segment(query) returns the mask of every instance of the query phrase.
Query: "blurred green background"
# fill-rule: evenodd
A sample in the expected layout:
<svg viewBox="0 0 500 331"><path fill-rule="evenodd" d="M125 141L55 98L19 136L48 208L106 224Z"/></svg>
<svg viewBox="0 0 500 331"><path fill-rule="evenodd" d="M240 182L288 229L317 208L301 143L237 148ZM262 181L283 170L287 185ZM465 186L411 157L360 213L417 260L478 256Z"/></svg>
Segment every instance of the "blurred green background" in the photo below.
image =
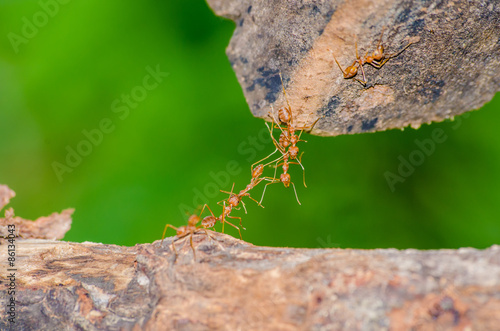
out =
<svg viewBox="0 0 500 331"><path fill-rule="evenodd" d="M184 225L187 219L181 205L194 207L197 192L210 192L215 182L210 173L218 173L236 161L236 174L229 179L240 190L250 178L249 164L257 160L249 151L249 142L265 127L261 119L253 119L225 52L235 24L214 15L203 0L163 1L75 1L46 9L54 14L45 21L39 1L4 1L0 2L0 105L0 183L8 184L18 194L11 204L19 216L31 219L70 207L76 208L72 228L64 240L89 241L127 245L151 242L160 238L165 224ZM447 122L424 126L420 129L326 138L307 136L308 143L302 145L308 188L303 187L298 166L291 170L302 205L298 205L292 191L277 184L268 187L262 209L248 200L248 216L241 210L234 213L243 217L243 239L257 245L301 247L410 248L452 248L464 246L485 247L500 243L500 138L496 125L500 120L500 99L499 95L480 110ZM396 183L392 192L384 175L388 171L397 174L401 155L405 160L418 148L415 141L429 139L436 128L442 129L447 137L404 182ZM68 151L79 147L88 153L75 166L56 174L53 163L65 164ZM169 74L156 87L141 91L149 67ZM113 128L87 150L85 132L94 132L103 120ZM130 92L140 96L141 101L130 105L126 114L121 96ZM215 198L211 193L205 202L220 213L216 202L226 197L220 193ZM257 153L261 158L274 149L269 142ZM236 230L228 228L227 233L237 236ZM30 29L26 21L40 25ZM260 197L261 187L253 196ZM220 189L230 190L230 183Z"/></svg>

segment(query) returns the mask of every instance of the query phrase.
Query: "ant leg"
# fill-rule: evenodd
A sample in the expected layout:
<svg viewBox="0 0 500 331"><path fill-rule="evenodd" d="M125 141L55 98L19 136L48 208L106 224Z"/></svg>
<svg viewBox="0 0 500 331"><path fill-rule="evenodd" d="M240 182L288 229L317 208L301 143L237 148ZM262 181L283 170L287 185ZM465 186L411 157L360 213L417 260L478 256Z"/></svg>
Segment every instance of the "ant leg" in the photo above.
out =
<svg viewBox="0 0 500 331"><path fill-rule="evenodd" d="M239 233L240 237L241 241L242 240L242 236L241 233L240 228L231 223L232 222L224 221L227 223L237 229ZM240 225L242 221L241 218L242 217L229 216L230 215L226 216L229 218L236 219L240 219Z"/></svg>
<svg viewBox="0 0 500 331"><path fill-rule="evenodd" d="M372 63L371 63L375 68L379 69L390 59L398 56L407 48L412 44L413 44L413 42L409 42L404 48L397 52L388 54L383 57L385 57L383 61L379 63L378 62Z"/></svg>
<svg viewBox="0 0 500 331"><path fill-rule="evenodd" d="M246 195L246 196L257 203L260 207L265 208L264 206L260 204L257 200L250 196L250 194ZM242 204L244 204L243 200L242 202L241 200Z"/></svg>
<svg viewBox="0 0 500 331"><path fill-rule="evenodd" d="M277 163L278 162L282 159L283 159L285 153L283 153L283 155L276 159L269 162L265 164L264 163L264 167L265 167L273 163Z"/></svg>
<svg viewBox="0 0 500 331"><path fill-rule="evenodd" d="M195 233L191 233L190 238L190 245L192 249L194 258L195 262L196 260L196 256L195 249L193 243L193 234Z"/></svg>
<svg viewBox="0 0 500 331"><path fill-rule="evenodd" d="M352 78L357 81L365 87L367 83L366 79L365 81L360 80L356 78Z"/></svg>
<svg viewBox="0 0 500 331"><path fill-rule="evenodd" d="M232 188L230 192L224 191L225 190L220 190L220 192L225 193L229 195L231 197L233 194L235 183L233 182ZM218 204L223 201L227 200L226 198L225 200L219 201Z"/></svg>
<svg viewBox="0 0 500 331"><path fill-rule="evenodd" d="M264 187L264 188L261 199L259 203L260 204L262 203L266 190L268 185L279 182L280 181L278 181L274 179L273 180L273 181L269 183L267 183Z"/></svg>
<svg viewBox="0 0 500 331"><path fill-rule="evenodd" d="M263 161L267 159L272 155L278 151L277 143L273 135L272 134L273 128L270 128L269 129L268 123L265 123L266 127L267 125L268 131L269 131L274 144L275 144L276 148L276 150L272 152L272 153L260 160L256 162L251 165L251 170L253 173L253 169L256 164L258 164ZM274 117L273 119L273 127L274 127Z"/></svg>
<svg viewBox="0 0 500 331"><path fill-rule="evenodd" d="M279 71L279 74L281 82L282 87L286 101L289 109L291 110L291 109L287 96L283 81L281 71Z"/></svg>
<svg viewBox="0 0 500 331"><path fill-rule="evenodd" d="M304 153L303 151L302 153L297 161L298 161L298 163L301 167L303 171L303 183L305 188L307 188L307 186L305 180L305 169L302 164L301 162L301 158Z"/></svg>
<svg viewBox="0 0 500 331"><path fill-rule="evenodd" d="M300 205L301 205L300 201L299 201L295 186L293 182L291 182L292 185L294 190L297 201L299 204Z"/></svg>
<svg viewBox="0 0 500 331"><path fill-rule="evenodd" d="M172 241L172 245L175 255L175 261L177 258L178 254L177 250L175 246L175 241L179 240L185 237L188 234L184 234L184 235L179 237Z"/></svg>
<svg viewBox="0 0 500 331"><path fill-rule="evenodd" d="M348 75L347 74L343 68L341 66L333 53L333 52L332 50L332 54L334 58L334 59L337 64L339 68L342 72L344 76L344 77Z"/></svg>
<svg viewBox="0 0 500 331"><path fill-rule="evenodd" d="M168 227L169 229L169 227L175 230L176 231L178 231L178 228L173 226L169 224L167 224L164 229L162 236L161 246L163 243L163 241L165 237L165 234Z"/></svg>
<svg viewBox="0 0 500 331"><path fill-rule="evenodd" d="M355 43L355 47L356 57L358 61L360 58L358 54L357 39L357 37L355 33L354 36Z"/></svg>
<svg viewBox="0 0 500 331"><path fill-rule="evenodd" d="M241 199L240 201L244 209L245 214L247 214L247 210L245 204Z"/></svg>
<svg viewBox="0 0 500 331"><path fill-rule="evenodd" d="M209 204L205 204L203 208L204 210L205 206L206 206L210 212L213 217L215 217L214 213L212 211L208 205Z"/></svg>
<svg viewBox="0 0 500 331"><path fill-rule="evenodd" d="M385 28L385 26L384 26L381 31L381 33L378 44L377 45L377 49L381 44L383 35Z"/></svg>
<svg viewBox="0 0 500 331"><path fill-rule="evenodd" d="M211 240L215 240L215 238L214 238L209 234L207 229L202 227L203 228L199 228L202 229L209 238Z"/></svg>
<svg viewBox="0 0 500 331"><path fill-rule="evenodd" d="M365 75L364 69L362 65L360 65L361 70L363 78L363 82L365 82L361 84L366 85L367 81ZM361 82L361 81L355 78L353 79L355 79Z"/></svg>
<svg viewBox="0 0 500 331"><path fill-rule="evenodd" d="M221 221L222 225L222 233L224 233L224 223L226 222L225 219L226 203L226 202L224 199L223 206L223 210L220 221Z"/></svg>
<svg viewBox="0 0 500 331"><path fill-rule="evenodd" d="M275 169L273 177L273 181L276 180L277 169L278 167L278 163L281 158L276 161Z"/></svg>
<svg viewBox="0 0 500 331"><path fill-rule="evenodd" d="M199 204L197 208L196 206L196 210L195 208L191 214L189 211L185 211L185 213L187 216L191 216L191 215L195 214L196 211L200 209L201 206Z"/></svg>
<svg viewBox="0 0 500 331"><path fill-rule="evenodd" d="M305 140L300 140L301 136L303 132L304 131L308 131L310 132L316 124L321 118L320 117L318 118L313 122L311 126L307 127L303 127L298 137L298 141L308 142Z"/></svg>
<svg viewBox="0 0 500 331"><path fill-rule="evenodd" d="M358 67L360 67L362 73L363 79L363 81L360 80L354 77L353 78L359 82L364 85L366 85L367 81L366 80L365 73L363 67L362 59L359 57L357 43L357 37L355 34L355 42L356 56L357 60L355 63L357 62L358 63Z"/></svg>
<svg viewBox="0 0 500 331"><path fill-rule="evenodd" d="M301 161L302 156L304 153L303 151L297 160L297 162L289 162L289 164L296 164L300 165L303 171L303 183L305 188L307 188L307 186L305 182L305 169L302 164Z"/></svg>
<svg viewBox="0 0 500 331"><path fill-rule="evenodd" d="M175 241L172 241L172 245L175 256L175 260L176 259L178 255L175 245Z"/></svg>

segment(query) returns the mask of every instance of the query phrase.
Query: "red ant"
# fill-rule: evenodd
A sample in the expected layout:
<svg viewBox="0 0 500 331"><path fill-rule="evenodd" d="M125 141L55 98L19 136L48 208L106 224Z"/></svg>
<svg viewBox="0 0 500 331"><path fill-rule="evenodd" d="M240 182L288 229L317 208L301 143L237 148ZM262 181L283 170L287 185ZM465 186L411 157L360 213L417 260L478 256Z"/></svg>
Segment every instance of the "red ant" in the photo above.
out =
<svg viewBox="0 0 500 331"><path fill-rule="evenodd" d="M281 157L277 159L275 167L275 173L273 181L265 185L261 199L262 202L267 186L274 183L281 182L284 184L285 188L288 188L292 184L298 204L301 205L296 191L295 184L291 181L291 177L288 172L289 168L289 164L298 164L302 166L300 162L301 157L297 160L298 162L289 162L290 153L284 153ZM276 171L279 166L282 166L283 172L280 176L280 178L276 180ZM280 164L277 163L281 160L284 162ZM305 179L304 184L305 186Z"/></svg>
<svg viewBox="0 0 500 331"><path fill-rule="evenodd" d="M201 219L201 215L206 207L210 209L206 203L202 209L199 215L194 214L190 216L188 220L188 224L184 226L176 227L170 224L167 224L164 229L162 237L161 244L162 246L164 240L167 229L170 228L175 229L177 238L172 242L172 246L176 257L177 255L177 251L175 247L175 241L183 238L189 235L190 237L190 245L193 251L194 258L196 259L196 256L192 238L195 233L199 230L204 230L207 236L209 236L207 229L204 225L198 225Z"/></svg>
<svg viewBox="0 0 500 331"><path fill-rule="evenodd" d="M195 233L199 230L203 230L207 236L213 239L208 233L207 229L214 227L217 221L221 221L222 224L227 223L234 227L239 231L241 240L241 233L239 228L233 224L224 219L226 215L224 214L216 218L209 206L205 204L202 209L199 215L194 214L189 217L188 221L188 225L177 227L170 224L166 225L163 232L161 244L162 246L166 231L169 228L175 229L177 238L172 242L172 246L176 256L178 255L177 251L175 247L175 241L183 238L189 235L190 237L190 245L193 251L193 255L196 261L196 256L192 238ZM201 216L205 208L206 207L210 212L212 214L201 219ZM201 225L197 224L201 221Z"/></svg>
<svg viewBox="0 0 500 331"><path fill-rule="evenodd" d="M358 53L357 40L355 40L356 59L351 66L348 66L344 71L333 53L332 54L338 66L342 72L345 79L352 78L359 82L365 87L367 82L365 75L363 65L367 63L378 69L379 69L390 59L396 57L404 51L407 47L416 42L411 41L402 49L398 52L386 54L384 52L384 47L381 43L384 30L383 28L377 47L375 51L374 50L370 56L368 51L364 57L360 57ZM363 81L355 78L358 72L358 68L360 68L363 76Z"/></svg>
<svg viewBox="0 0 500 331"><path fill-rule="evenodd" d="M263 180L273 180L269 177L261 177L263 173L264 167L266 165L260 164L255 167L256 168L251 167L252 173L252 177L250 183L242 190L237 194L233 193L234 187L234 182L230 192L220 190L224 193L229 194L229 198L220 202L224 202L222 218L228 217L229 218L240 219L240 225L242 228L242 221L241 217L229 216L233 208L236 208L241 202L246 214L247 212L245 204L242 200L245 196L253 200L260 206L263 208L262 204L250 196L248 192L256 186Z"/></svg>
<svg viewBox="0 0 500 331"><path fill-rule="evenodd" d="M209 228L213 228L218 220L222 223L223 230L222 228L223 233L224 231L224 224L227 223L237 229L239 233L240 237L240 239L242 239L241 232L239 228L235 225L225 219L226 217L233 218L239 218L239 217L231 217L227 215L231 212L232 207L228 210L224 200L223 209L223 214L218 217L215 216L210 208L207 206L211 214L211 215L204 217L202 221L202 226L207 229ZM241 222L241 218L240 218L240 222Z"/></svg>

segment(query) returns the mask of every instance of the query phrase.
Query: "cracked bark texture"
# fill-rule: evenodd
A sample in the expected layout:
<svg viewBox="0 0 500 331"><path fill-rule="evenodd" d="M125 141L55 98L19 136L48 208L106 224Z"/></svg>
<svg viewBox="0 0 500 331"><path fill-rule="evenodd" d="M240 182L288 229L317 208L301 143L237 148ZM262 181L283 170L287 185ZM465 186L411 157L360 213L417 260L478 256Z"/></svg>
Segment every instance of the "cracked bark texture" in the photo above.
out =
<svg viewBox="0 0 500 331"><path fill-rule="evenodd" d="M76 243L31 239L17 241L17 311L16 330L292 330L497 330L500 323L500 246L494 246L485 250L472 249L419 251L387 249L369 250L339 249L302 249L257 247L224 234L210 232L212 240L203 233L194 235L197 259L194 260L188 237L175 243L179 253L176 260L171 246L172 238L167 238L162 246L159 242L128 247L90 243ZM4 244L0 248L0 261L6 261L6 250ZM0 329L9 330L7 319L1 318ZM6 274L1 273L1 282L9 284Z"/></svg>
<svg viewBox="0 0 500 331"><path fill-rule="evenodd" d="M333 249L305 249L258 247L224 234L210 232L210 238L203 232L193 236L196 258L187 237L178 240L174 237L152 243L126 247L93 243L74 243L43 239L20 239L24 237L52 238L64 236L71 223L71 209L33 222L14 217L11 207L0 220L0 226L7 228L9 224L16 224L15 266L8 265L8 240L0 238L0 262L3 271L0 275L4 303L11 298L6 289L15 289L16 315L15 324L10 324L4 309L0 319L0 330L274 330L497 330L500 323L500 245L484 250L471 249L425 251L385 249L373 250ZM0 184L0 209L16 194L6 186ZM7 268L15 268L15 280L11 278ZM172 245L174 241L178 252L176 256Z"/></svg>
<svg viewBox="0 0 500 331"><path fill-rule="evenodd" d="M459 0L420 1L312 0L269 1L259 0L206 0L216 14L234 20L236 24L235 32L227 49L227 53L253 115L270 120L269 113L272 105L275 110L285 104L278 72L282 71L288 96L295 118L300 125L320 118L312 133L317 135L330 136L377 131L410 126L417 128L423 123L438 122L480 107L491 99L500 88L500 5L499 1ZM332 56L333 51L344 69L355 61L355 35L361 55L374 51L384 27L382 42L387 53L397 52L411 40L416 42L398 56L390 60L380 69L364 65L368 83L366 87L351 79L344 79Z"/></svg>

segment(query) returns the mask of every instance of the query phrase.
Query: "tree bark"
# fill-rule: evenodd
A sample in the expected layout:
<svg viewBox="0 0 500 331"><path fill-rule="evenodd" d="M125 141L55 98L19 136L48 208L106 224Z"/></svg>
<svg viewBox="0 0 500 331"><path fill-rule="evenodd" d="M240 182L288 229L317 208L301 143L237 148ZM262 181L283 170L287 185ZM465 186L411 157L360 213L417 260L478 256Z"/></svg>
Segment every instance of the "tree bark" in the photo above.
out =
<svg viewBox="0 0 500 331"><path fill-rule="evenodd" d="M34 222L13 216L13 209L7 209L5 218L0 218L0 255L3 310L0 330L280 330L497 330L500 323L500 245L484 250L471 249L425 251L385 249L375 250L331 249L305 249L258 247L221 233L203 232L193 235L193 248L190 236L128 247L90 243L72 243L46 239L63 236L70 226L72 209L40 218ZM16 194L6 186L0 184L0 210ZM44 239L21 239L24 237Z"/></svg>
<svg viewBox="0 0 500 331"><path fill-rule="evenodd" d="M173 238L167 238L162 246L159 242L128 247L90 243L75 243L32 239L16 241L17 262L16 285L17 314L15 330L309 330L497 330L500 323L500 246L494 246L485 250L470 249L425 251L388 249L372 250L334 249L304 249L257 247L223 234L210 232L212 239L201 233L194 236L196 261L187 237L176 242L177 258L171 247ZM0 320L0 329L7 330L11 325L5 317ZM1 263L7 260L6 246L2 244L0 254ZM4 271L0 279L8 285L10 281Z"/></svg>
<svg viewBox="0 0 500 331"><path fill-rule="evenodd" d="M289 100L299 127L320 119L311 133L327 136L368 132L411 126L417 128L422 124L446 119L480 107L491 99L500 88L500 3L496 1L472 0L411 1L321 0L314 1L292 0L288 1L248 0L206 0L217 14L236 21L236 29L227 49L227 53L253 115L270 120L271 105L275 110L285 104L279 75L282 71ZM344 70L356 60L355 43L357 39L360 57L375 50L383 30L382 41L386 53L398 52L411 41L416 42L379 69L364 64L367 83L365 87L352 79L346 79L332 57L333 52ZM363 77L359 71L356 78Z"/></svg>

